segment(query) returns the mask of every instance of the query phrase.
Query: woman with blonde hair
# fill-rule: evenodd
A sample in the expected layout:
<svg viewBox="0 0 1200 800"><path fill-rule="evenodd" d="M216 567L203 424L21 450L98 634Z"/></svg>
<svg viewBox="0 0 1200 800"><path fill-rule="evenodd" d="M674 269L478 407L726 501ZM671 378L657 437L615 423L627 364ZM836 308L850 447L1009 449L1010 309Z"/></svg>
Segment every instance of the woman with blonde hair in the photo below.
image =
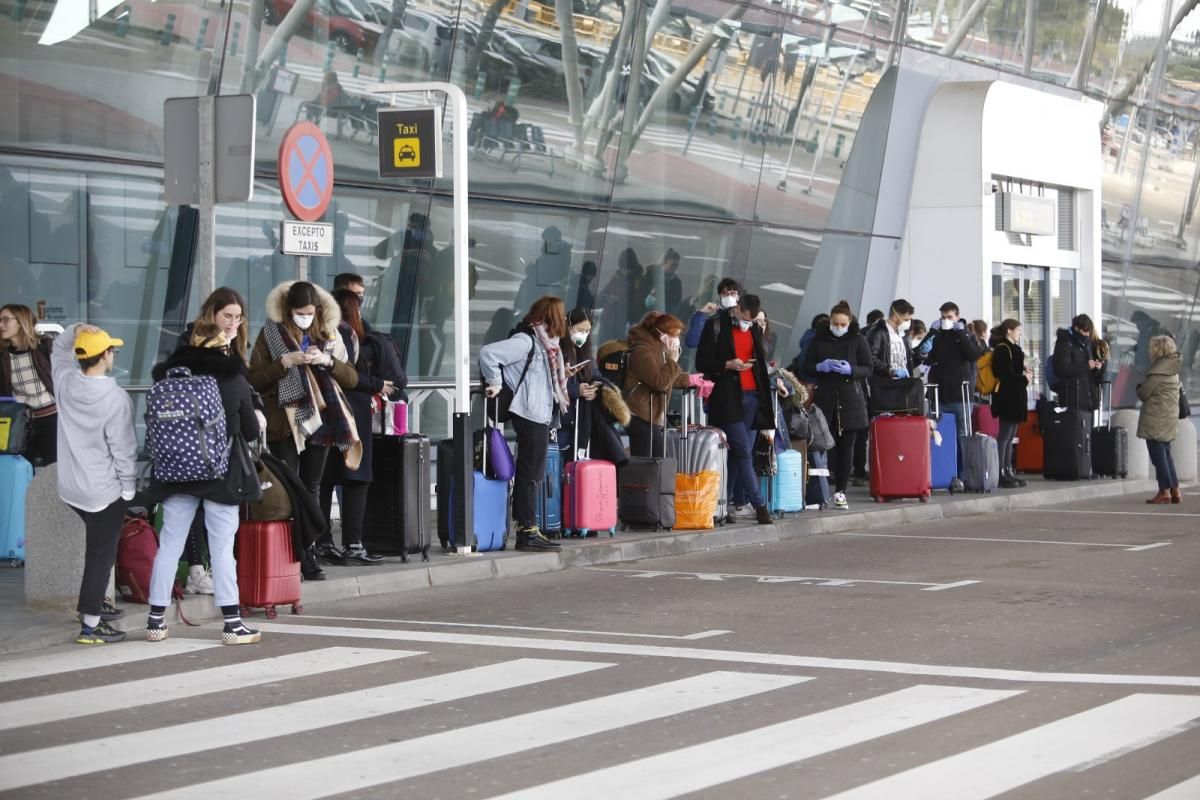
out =
<svg viewBox="0 0 1200 800"><path fill-rule="evenodd" d="M50 356L52 341L36 333L34 314L27 306L16 304L0 306L0 396L11 397L30 408L33 419L31 440L25 454L37 466L52 464L57 460L57 406L55 402Z"/></svg>
<svg viewBox="0 0 1200 800"><path fill-rule="evenodd" d="M1137 436L1146 440L1151 460L1155 468L1159 489L1157 494L1145 502L1149 504L1182 503L1179 482L1171 452L1171 444L1175 437L1178 425L1181 385L1179 376L1181 361L1175 342L1170 336L1160 335L1152 338L1149 344L1149 355L1152 362L1142 383L1137 386L1137 394L1142 403L1138 421Z"/></svg>

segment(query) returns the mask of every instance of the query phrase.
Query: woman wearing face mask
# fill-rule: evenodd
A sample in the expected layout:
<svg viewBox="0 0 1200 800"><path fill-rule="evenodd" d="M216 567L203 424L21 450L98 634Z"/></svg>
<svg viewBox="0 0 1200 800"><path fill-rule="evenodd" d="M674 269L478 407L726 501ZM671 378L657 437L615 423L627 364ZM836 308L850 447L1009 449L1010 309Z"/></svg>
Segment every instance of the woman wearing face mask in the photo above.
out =
<svg viewBox="0 0 1200 800"><path fill-rule="evenodd" d="M632 416L627 427L630 443L630 454L638 457L661 456L665 454L663 427L666 409L673 389L687 389L691 384L689 377L677 364L681 350L680 337L684 324L674 315L651 312L637 325L630 329L628 343L630 349L626 370L624 391Z"/></svg>
<svg viewBox="0 0 1200 800"><path fill-rule="evenodd" d="M843 300L832 308L829 321L819 326L815 337L805 354L804 374L817 376L815 401L827 420L836 445L831 454L835 483L834 506L841 509L848 509L848 502L845 494L852 468L854 445L858 436L864 435L869 422L866 398L862 386L873 370L873 362L867 341L860 333L848 303Z"/></svg>
<svg viewBox="0 0 1200 800"><path fill-rule="evenodd" d="M511 337L480 348L478 363L487 398L496 398L504 385L513 391L509 412L517 438L516 467L513 486L512 513L517 527L516 550L558 550L562 545L545 537L538 525L537 504L546 474L546 462L551 430L559 427L570 406L568 381L579 369L566 363L559 341L568 333L563 301L551 295L537 299ZM494 412L495 404L488 402L487 406Z"/></svg>
<svg viewBox="0 0 1200 800"><path fill-rule="evenodd" d="M327 292L309 282L283 282L269 294L266 302L267 320L255 344L248 375L251 385L262 395L267 423L267 440L270 451L298 475L315 505L319 506L320 486L329 449L336 446L347 470L359 467L363 443L343 391L356 388L359 375L347 361L348 354L337 328L342 318L337 304ZM315 578L318 571L314 560L304 566Z"/></svg>
<svg viewBox="0 0 1200 800"><path fill-rule="evenodd" d="M56 463L57 458L57 425L58 417L50 361L52 340L38 335L35 328L35 319L31 309L23 305L10 304L0 308L0 396L12 397L32 410L33 421L30 445L25 454L32 463L39 466Z"/></svg>
<svg viewBox="0 0 1200 800"><path fill-rule="evenodd" d="M615 422L624 426L630 422L630 411L619 391L610 383L601 379L595 365L591 343L592 323L591 312L583 308L576 308L567 315L567 334L560 343L565 363L582 365L579 371L569 377L568 388L571 404L558 435L558 441L564 455L564 461L574 460L578 454L574 452L576 416L579 420L578 448L582 451L591 448L590 457L609 461L619 466L627 460L618 435L611 425Z"/></svg>
<svg viewBox="0 0 1200 800"><path fill-rule="evenodd" d="M992 411L999 421L1000 427L997 440L1000 460L1000 475L999 484L1001 488L1014 488L1025 486L1026 482L1016 477L1013 459L1013 442L1019 425L1025 421L1027 416L1027 388L1032 377L1031 371L1025 367L1025 354L1020 346L1022 331L1020 323L1014 319L1006 319L991 330L992 369L999 383L991 398Z"/></svg>

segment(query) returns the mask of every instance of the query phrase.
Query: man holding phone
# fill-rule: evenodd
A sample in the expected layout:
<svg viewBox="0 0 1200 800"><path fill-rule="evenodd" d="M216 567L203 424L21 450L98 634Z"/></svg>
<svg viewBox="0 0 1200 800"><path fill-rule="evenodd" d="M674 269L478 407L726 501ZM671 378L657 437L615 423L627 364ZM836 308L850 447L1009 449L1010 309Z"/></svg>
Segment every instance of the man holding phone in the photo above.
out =
<svg viewBox="0 0 1200 800"><path fill-rule="evenodd" d="M730 506L753 505L758 523L769 524L773 519L760 492L758 479L753 466L754 432L774 430L773 408L761 327L753 323L761 308L760 299L755 295L740 296L735 306L721 310L706 323L700 336L696 366L714 386L708 405L709 422L725 431L729 445L728 466Z"/></svg>
<svg viewBox="0 0 1200 800"><path fill-rule="evenodd" d="M974 386L975 366L983 351L978 339L967 328L965 321L961 319L959 307L955 303L947 301L939 309L940 319L935 321L932 330L918 349L918 355L924 355L929 366L929 383L939 386L942 410L955 415L960 435L965 435L967 428L965 416L967 410L962 403L962 384L967 382L973 391Z"/></svg>

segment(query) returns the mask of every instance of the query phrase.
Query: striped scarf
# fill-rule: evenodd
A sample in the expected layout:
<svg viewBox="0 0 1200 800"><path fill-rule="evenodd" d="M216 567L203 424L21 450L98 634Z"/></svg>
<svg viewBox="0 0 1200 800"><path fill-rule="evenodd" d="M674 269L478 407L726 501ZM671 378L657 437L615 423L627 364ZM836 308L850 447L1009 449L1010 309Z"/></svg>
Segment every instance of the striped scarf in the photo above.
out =
<svg viewBox="0 0 1200 800"><path fill-rule="evenodd" d="M570 406L567 375L559 341L550 337L544 324L537 324L532 327L547 354L550 371L554 397L562 414L566 414Z"/></svg>

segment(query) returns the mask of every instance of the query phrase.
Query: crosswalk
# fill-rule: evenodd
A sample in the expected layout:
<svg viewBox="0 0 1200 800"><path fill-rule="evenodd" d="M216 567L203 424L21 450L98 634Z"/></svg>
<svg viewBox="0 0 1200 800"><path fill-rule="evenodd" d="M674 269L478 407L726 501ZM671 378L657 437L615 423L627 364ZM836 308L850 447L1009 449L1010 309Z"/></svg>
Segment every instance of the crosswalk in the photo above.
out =
<svg viewBox="0 0 1200 800"><path fill-rule="evenodd" d="M622 761L607 751L540 784L473 788L470 795L502 800L665 800L711 789L724 796L747 796L737 782L781 768L800 769L810 759L895 736L924 736L926 762L887 774L870 771L856 784L834 786L823 800L985 800L1053 776L1081 774L1111 760L1130 756L1200 726L1200 694L1113 690L1060 716L1027 713L1052 691L1044 685L1002 686L983 681L917 682L830 693L829 672L800 673L760 665L753 669L674 668L655 674L648 658L512 657L466 668L443 653L395 649L377 640L296 651L300 637L279 637L286 651L214 649L210 642L182 639L0 660L0 791L60 792L59 782L153 764L133 791L122 778L119 796L161 800L245 798L264 793L299 800L360 792L406 796L404 782L513 757L534 758L545 749L656 725L658 746L632 748ZM165 766L230 747L251 749L261 757L230 770L191 766L184 776ZM189 722L152 712L191 699L213 698L240 689L227 713L203 713ZM339 745L330 730L381 721L390 734L382 738L356 737L354 746ZM1200 796L1200 775L1176 781L1145 800L1183 800ZM112 714L119 722L99 741L76 721ZM355 689L343 682L330 689L327 678L362 671L384 684ZM451 723L413 725L407 715L435 709L456 710ZM762 724L745 712L756 698L760 708L784 709ZM490 703L479 719L462 711L472 704ZM286 744L307 734L303 755ZM347 641L371 629L345 629ZM103 782L88 796L108 797ZM972 731L962 746L954 732ZM807 709L783 721L790 708Z"/></svg>

